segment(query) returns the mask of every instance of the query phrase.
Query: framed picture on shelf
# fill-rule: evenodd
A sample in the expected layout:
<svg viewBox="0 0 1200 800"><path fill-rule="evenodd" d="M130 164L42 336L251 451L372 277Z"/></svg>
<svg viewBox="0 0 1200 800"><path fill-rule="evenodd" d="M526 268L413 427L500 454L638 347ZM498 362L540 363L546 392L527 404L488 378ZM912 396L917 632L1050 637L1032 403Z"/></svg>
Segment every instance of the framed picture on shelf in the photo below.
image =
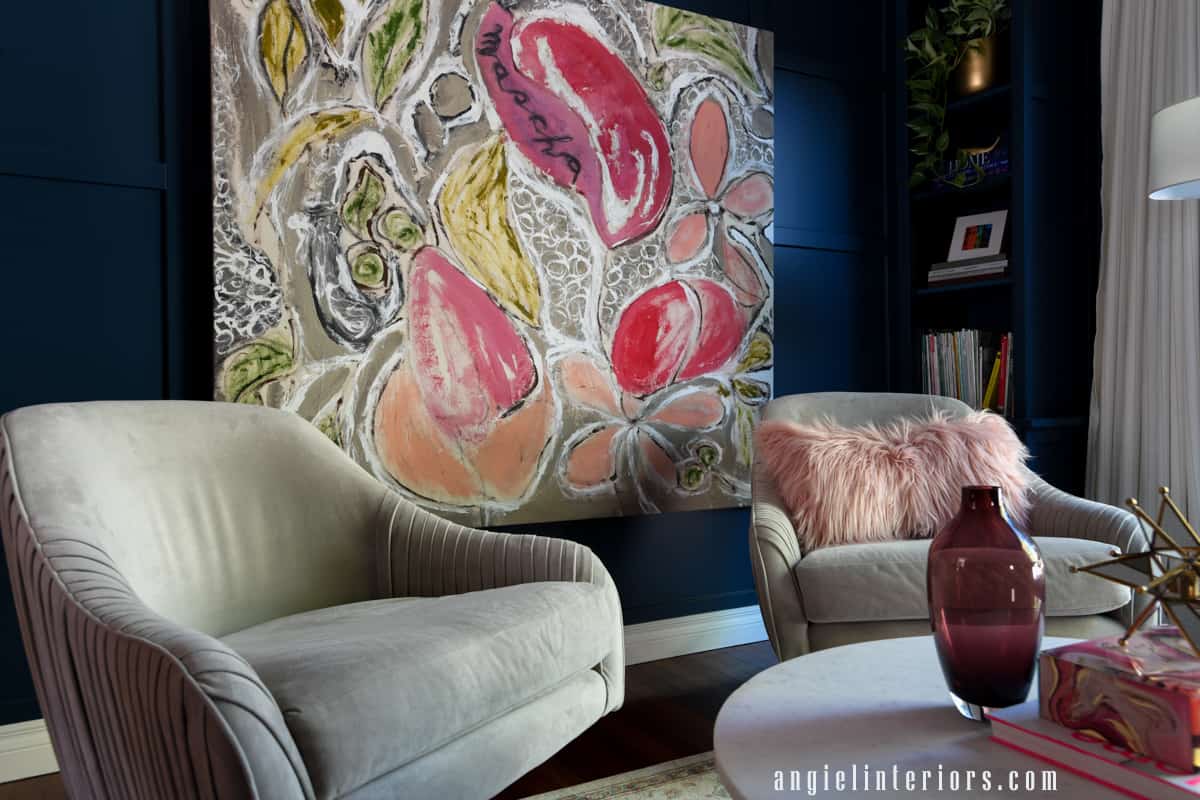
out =
<svg viewBox="0 0 1200 800"><path fill-rule="evenodd" d="M947 260L951 262L997 255L1001 252L1003 238L1007 215L1007 209L985 213L959 217L956 222Z"/></svg>

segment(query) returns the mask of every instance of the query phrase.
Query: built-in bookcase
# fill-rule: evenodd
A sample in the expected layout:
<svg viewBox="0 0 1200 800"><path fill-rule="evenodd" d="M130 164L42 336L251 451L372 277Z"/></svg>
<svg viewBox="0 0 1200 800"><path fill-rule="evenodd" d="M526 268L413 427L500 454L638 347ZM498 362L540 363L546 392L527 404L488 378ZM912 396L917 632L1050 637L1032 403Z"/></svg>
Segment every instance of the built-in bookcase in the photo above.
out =
<svg viewBox="0 0 1200 800"><path fill-rule="evenodd" d="M1010 0L1014 17L999 47L1000 71L990 89L950 101L946 111L952 146L978 146L1001 134L1008 149L1009 173L991 176L964 190L925 184L909 189L910 166L904 37L924 16L927 0L895 3L891 28L895 45L889 104L893 137L889 233L889 384L894 391L921 392L920 346L927 330L970 328L1014 333L1012 422L1034 455L1034 468L1064 490L1083 491L1100 239L1100 185L1099 74L1100 4ZM945 259L957 217L1001 209L1008 209L1004 247L1009 263L1007 275L966 283L928 286L928 267Z"/></svg>

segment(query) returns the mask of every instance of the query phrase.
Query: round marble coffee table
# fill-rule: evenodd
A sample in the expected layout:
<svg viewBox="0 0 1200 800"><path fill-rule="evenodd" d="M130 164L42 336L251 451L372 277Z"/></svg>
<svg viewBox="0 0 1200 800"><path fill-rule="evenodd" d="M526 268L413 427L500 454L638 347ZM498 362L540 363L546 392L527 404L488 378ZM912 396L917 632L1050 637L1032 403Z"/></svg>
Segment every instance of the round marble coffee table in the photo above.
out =
<svg viewBox="0 0 1200 800"><path fill-rule="evenodd" d="M854 644L813 653L770 667L736 690L721 708L714 731L715 762L722 781L735 800L778 800L785 797L943 797L960 799L1005 796L1044 796L1058 798L1122 798L1121 794L1059 768L1056 792L1023 792L1026 770L1036 771L1038 782L1050 765L989 741L990 725L960 717L948 695L931 636ZM887 786L863 792L864 771L869 769L876 780L878 769L887 771ZM993 789L984 792L979 785L983 769L991 770ZM1012 770L1018 771L1021 791L1011 791L1007 783ZM966 771L975 770L974 791L965 790ZM1069 643L1069 639L1045 638L1043 648ZM906 791L906 772L915 771L915 788ZM949 789L952 770L958 772L958 792ZM837 771L842 771L845 789L837 791ZM941 792L935 787L939 769L944 784ZM851 790L856 769L860 792ZM891 786L893 768L898 780L899 791ZM926 770L931 771L923 791L920 783ZM784 789L776 787L781 777Z"/></svg>

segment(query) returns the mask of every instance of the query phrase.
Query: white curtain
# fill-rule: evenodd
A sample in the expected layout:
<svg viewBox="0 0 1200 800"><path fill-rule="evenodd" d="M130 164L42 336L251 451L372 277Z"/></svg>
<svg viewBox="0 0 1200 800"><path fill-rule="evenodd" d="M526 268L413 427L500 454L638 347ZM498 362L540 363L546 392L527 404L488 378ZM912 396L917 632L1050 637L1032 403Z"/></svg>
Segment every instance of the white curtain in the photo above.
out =
<svg viewBox="0 0 1200 800"><path fill-rule="evenodd" d="M1158 507L1157 487L1168 484L1173 496L1195 521L1200 515L1200 201L1148 201L1149 136L1151 116L1161 108L1200 94L1200 0L1104 0L1101 55L1103 164L1102 196L1103 227L1088 457L1088 494L1092 498L1119 505L1133 495L1152 511Z"/></svg>

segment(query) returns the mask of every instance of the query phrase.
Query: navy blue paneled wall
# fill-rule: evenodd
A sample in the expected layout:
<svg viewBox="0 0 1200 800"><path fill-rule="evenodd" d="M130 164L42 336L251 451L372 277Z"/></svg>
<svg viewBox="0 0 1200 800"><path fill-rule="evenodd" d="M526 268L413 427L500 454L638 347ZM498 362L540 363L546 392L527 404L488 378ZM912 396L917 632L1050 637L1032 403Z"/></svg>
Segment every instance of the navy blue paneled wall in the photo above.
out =
<svg viewBox="0 0 1200 800"><path fill-rule="evenodd" d="M66 0L56 4L18 4L4 12L9 31L56 30L55 47L34 36L10 36L0 51L7 112L0 126L0 255L5 303L0 323L7 377L0 383L0 412L31 403L98 399L211 397L208 36L206 3L130 0L117 4ZM885 388L884 103L883 1L839 3L757 0L676 0L675 5L776 31L776 379L778 392ZM525 527L586 542L609 564L621 591L628 623L755 603L746 549L747 512L732 510ZM39 716L5 580L0 587L0 724Z"/></svg>
<svg viewBox="0 0 1200 800"><path fill-rule="evenodd" d="M777 394L831 390L873 391L886 389L887 239L885 161L887 153L886 106L890 53L885 52L886 2L800 2L777 0L771 4L770 23L776 34L776 223L775 282L777 363L775 369Z"/></svg>
<svg viewBox="0 0 1200 800"><path fill-rule="evenodd" d="M5 376L0 381L0 413L28 404L60 401L210 397L210 263L207 4L154 0L123 0L119 4L70 0L60 3L5 4L6 40L0 48L0 71L6 108L0 123L0 328ZM39 716L14 614L5 567L0 584L0 724ZM54 31L54 45L31 31Z"/></svg>

